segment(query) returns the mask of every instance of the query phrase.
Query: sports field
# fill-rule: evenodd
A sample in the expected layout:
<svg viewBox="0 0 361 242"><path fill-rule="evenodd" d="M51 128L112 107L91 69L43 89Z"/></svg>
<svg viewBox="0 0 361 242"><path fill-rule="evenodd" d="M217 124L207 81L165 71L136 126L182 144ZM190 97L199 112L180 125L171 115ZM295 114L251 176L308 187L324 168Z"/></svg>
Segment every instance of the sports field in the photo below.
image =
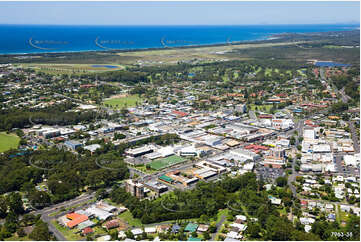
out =
<svg viewBox="0 0 361 242"><path fill-rule="evenodd" d="M128 96L116 98L111 98L104 101L103 103L112 106L113 108L117 108L130 107L136 106L137 102L139 103L143 100L138 96L140 95L130 95Z"/></svg>
<svg viewBox="0 0 361 242"><path fill-rule="evenodd" d="M14 134L6 134L5 132L1 132L0 135L0 152L3 152L13 148L17 148L20 140L20 138Z"/></svg>
<svg viewBox="0 0 361 242"><path fill-rule="evenodd" d="M187 159L185 159L181 157L176 155L173 155L171 156L159 159L157 159L153 161L149 164L152 169L159 170L185 161Z"/></svg>
<svg viewBox="0 0 361 242"><path fill-rule="evenodd" d="M25 68L33 69L33 70L42 72L50 74L80 74L98 72L112 71L116 70L120 70L124 69L124 66L117 64L69 64L41 63L22 63L21 66Z"/></svg>

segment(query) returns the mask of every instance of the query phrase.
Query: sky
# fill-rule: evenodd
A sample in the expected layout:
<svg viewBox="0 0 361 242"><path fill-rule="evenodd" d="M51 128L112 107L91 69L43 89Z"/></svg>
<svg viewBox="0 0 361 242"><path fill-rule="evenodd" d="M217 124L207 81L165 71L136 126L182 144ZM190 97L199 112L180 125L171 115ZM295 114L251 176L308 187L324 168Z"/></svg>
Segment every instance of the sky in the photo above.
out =
<svg viewBox="0 0 361 242"><path fill-rule="evenodd" d="M356 24L360 24L360 5L359 1L349 2L312 2L306 1L304 2L0 2L0 24L36 24L59 25L241 25L264 24L336 24L334 23Z"/></svg>

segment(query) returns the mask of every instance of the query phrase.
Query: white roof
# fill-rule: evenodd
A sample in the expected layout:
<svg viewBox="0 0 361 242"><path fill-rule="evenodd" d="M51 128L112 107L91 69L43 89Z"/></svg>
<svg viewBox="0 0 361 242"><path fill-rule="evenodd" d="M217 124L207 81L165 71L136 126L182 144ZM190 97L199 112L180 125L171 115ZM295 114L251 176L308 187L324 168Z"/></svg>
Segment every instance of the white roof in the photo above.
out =
<svg viewBox="0 0 361 242"><path fill-rule="evenodd" d="M139 228L135 228L137 229L132 229L131 232L135 235L139 235L143 233L143 230Z"/></svg>
<svg viewBox="0 0 361 242"><path fill-rule="evenodd" d="M156 227L145 227L144 230L146 233L155 233L156 231Z"/></svg>
<svg viewBox="0 0 361 242"><path fill-rule="evenodd" d="M312 227L313 226L308 225L304 225L306 226L304 228L306 233L309 233L311 231Z"/></svg>
<svg viewBox="0 0 361 242"><path fill-rule="evenodd" d="M170 146L165 146L167 147L163 147L157 150L157 152L161 154L163 158L164 157L169 156L174 154L174 151L172 147Z"/></svg>
<svg viewBox="0 0 361 242"><path fill-rule="evenodd" d="M228 232L226 236L232 238L237 239L242 237L240 236L239 233L233 231L229 231L231 232Z"/></svg>
<svg viewBox="0 0 361 242"><path fill-rule="evenodd" d="M245 231L247 227L247 226L243 224L233 223L229 225L232 227L238 228L240 231Z"/></svg>
<svg viewBox="0 0 361 242"><path fill-rule="evenodd" d="M236 215L236 219L241 219L239 220L246 221L247 220L246 216L242 215Z"/></svg>
<svg viewBox="0 0 361 242"><path fill-rule="evenodd" d="M110 241L111 240L111 236L110 235L107 235L99 237L98 236L97 241Z"/></svg>

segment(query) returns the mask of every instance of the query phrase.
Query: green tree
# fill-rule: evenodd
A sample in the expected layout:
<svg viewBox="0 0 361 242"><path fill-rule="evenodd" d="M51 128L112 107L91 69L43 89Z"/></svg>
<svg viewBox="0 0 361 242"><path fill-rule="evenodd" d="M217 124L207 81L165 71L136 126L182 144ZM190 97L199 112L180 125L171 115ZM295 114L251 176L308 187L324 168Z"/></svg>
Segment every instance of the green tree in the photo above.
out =
<svg viewBox="0 0 361 242"><path fill-rule="evenodd" d="M48 228L46 223L41 220L39 220L36 224L33 230L29 235L29 238L33 240L40 241L48 241L51 239L51 235Z"/></svg>

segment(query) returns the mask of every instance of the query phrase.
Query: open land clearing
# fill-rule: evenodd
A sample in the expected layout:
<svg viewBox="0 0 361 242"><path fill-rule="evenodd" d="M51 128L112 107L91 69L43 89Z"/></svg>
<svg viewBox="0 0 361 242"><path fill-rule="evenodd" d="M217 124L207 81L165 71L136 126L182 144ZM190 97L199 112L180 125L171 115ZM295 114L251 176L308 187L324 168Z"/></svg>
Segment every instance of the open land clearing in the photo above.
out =
<svg viewBox="0 0 361 242"><path fill-rule="evenodd" d="M138 95L128 95L124 96L119 96L110 98L105 100L104 103L104 104L112 106L113 108L117 108L130 107L136 106L136 104L141 102L142 100L142 98Z"/></svg>
<svg viewBox="0 0 361 242"><path fill-rule="evenodd" d="M4 132L1 132L0 135L0 152L3 152L13 148L17 148L19 143L20 139L17 135L13 134L8 134Z"/></svg>
<svg viewBox="0 0 361 242"><path fill-rule="evenodd" d="M38 71L51 74L82 74L90 72L101 72L114 70L120 70L124 69L124 66L117 64L109 63L111 64L56 64L50 63L46 64L42 63L21 63L23 64L19 64L24 68L29 68Z"/></svg>

